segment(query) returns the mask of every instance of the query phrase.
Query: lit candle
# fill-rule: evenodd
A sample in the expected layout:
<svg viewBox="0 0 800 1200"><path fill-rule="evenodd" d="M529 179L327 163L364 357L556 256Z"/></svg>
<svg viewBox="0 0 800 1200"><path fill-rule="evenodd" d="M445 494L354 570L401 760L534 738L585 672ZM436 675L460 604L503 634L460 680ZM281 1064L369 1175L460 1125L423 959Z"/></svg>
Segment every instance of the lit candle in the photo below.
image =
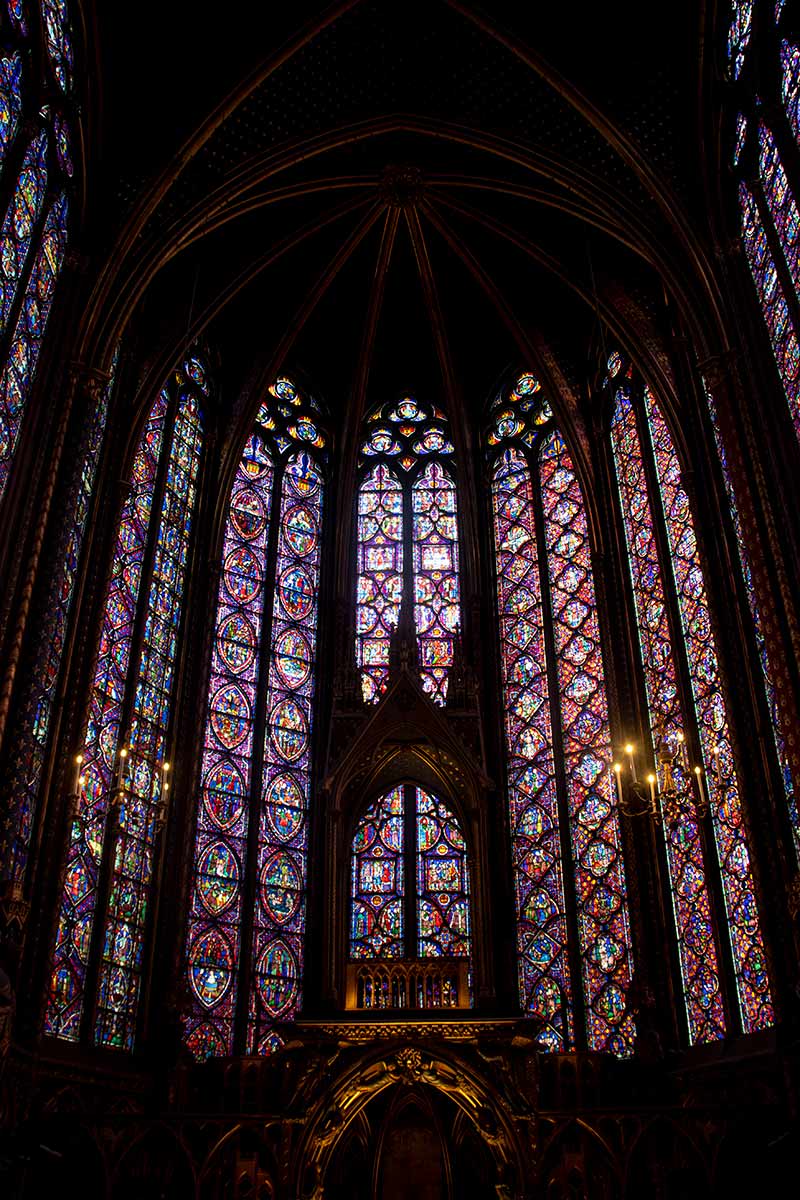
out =
<svg viewBox="0 0 800 1200"><path fill-rule="evenodd" d="M613 771L615 776L617 797L620 808L623 804L623 794L621 780L621 774L622 766L618 761L613 764Z"/></svg>
<svg viewBox="0 0 800 1200"><path fill-rule="evenodd" d="M83 761L83 754L79 754L75 757L76 771L76 777L75 792L77 794L82 782L83 777L81 773L81 765Z"/></svg>
<svg viewBox="0 0 800 1200"><path fill-rule="evenodd" d="M701 766L695 765L694 770L697 782L700 804L701 808L706 806L706 799L703 784Z"/></svg>
<svg viewBox="0 0 800 1200"><path fill-rule="evenodd" d="M625 752L628 757L628 762L631 776L631 780L635 785L638 781L635 766L634 754L635 748L633 744L629 743L625 745Z"/></svg>
<svg viewBox="0 0 800 1200"><path fill-rule="evenodd" d="M117 781L117 786L121 788L122 786L123 775L125 764L128 754L128 749L123 746L119 752L118 772Z"/></svg>
<svg viewBox="0 0 800 1200"><path fill-rule="evenodd" d="M652 773L647 776L647 781L649 785L650 799L651 807L654 814L657 812L656 804L656 792L655 788L656 782L656 776Z"/></svg>
<svg viewBox="0 0 800 1200"><path fill-rule="evenodd" d="M723 785L722 770L722 763L721 758L720 747L717 743L713 749L714 767L717 784L721 790Z"/></svg>
<svg viewBox="0 0 800 1200"><path fill-rule="evenodd" d="M688 767L687 750L685 738L682 731L678 731L677 735L677 739L681 761L681 762L684 767Z"/></svg>

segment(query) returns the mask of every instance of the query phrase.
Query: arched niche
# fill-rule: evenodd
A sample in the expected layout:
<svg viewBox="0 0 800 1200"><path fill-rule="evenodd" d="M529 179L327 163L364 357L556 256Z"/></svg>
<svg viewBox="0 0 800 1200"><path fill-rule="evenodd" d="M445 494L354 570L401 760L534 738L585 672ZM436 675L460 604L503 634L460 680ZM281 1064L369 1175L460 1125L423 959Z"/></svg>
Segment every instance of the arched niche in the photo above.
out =
<svg viewBox="0 0 800 1200"><path fill-rule="evenodd" d="M452 812L462 832L470 865L473 979L477 1006L494 995L489 940L489 888L487 884L487 798L492 785L475 756L451 727L445 710L432 704L410 671L403 669L392 679L386 693L368 716L324 781L318 817L318 842L323 869L320 887L314 899L321 939L324 1002L331 1007L343 1008L345 995L345 967L348 957L351 843L359 820L369 802L400 784L410 783L439 798Z"/></svg>

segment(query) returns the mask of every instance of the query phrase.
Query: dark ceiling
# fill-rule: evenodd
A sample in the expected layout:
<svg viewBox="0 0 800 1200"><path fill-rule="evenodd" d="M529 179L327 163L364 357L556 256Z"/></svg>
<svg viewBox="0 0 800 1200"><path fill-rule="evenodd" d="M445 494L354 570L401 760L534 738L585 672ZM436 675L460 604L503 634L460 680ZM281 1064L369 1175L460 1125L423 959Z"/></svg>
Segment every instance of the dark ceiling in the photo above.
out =
<svg viewBox="0 0 800 1200"><path fill-rule="evenodd" d="M443 399L455 391L475 419L503 371L532 357L544 342L568 385L581 395L600 336L596 300L621 288L645 313L654 312L663 289L652 263L675 252L668 208L699 229L702 211L698 103L703 4L686 0L662 7L662 23L653 25L649 6L634 2L541 4L494 3L484 10L443 0L360 0L315 34L258 82L276 55L333 10L302 3L222 6L215 21L203 21L189 0L170 0L154 17L140 6L96 4L100 118L94 129L89 212L94 254L100 267L133 216L142 218L111 285L108 315L135 305L145 358L161 371L199 321L219 356L226 407L263 371L281 365L306 373L339 421L360 386L370 404L403 387ZM250 79L256 82L206 137L195 137L212 112ZM154 274L146 290L138 281L148 261ZM177 153L196 138L180 170Z"/></svg>

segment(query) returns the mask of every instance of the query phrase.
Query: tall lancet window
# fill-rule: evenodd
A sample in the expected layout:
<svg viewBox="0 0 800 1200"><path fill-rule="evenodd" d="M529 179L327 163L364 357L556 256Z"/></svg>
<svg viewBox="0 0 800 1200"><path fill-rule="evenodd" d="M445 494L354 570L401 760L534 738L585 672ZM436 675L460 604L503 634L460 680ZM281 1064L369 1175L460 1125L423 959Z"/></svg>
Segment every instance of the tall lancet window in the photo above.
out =
<svg viewBox="0 0 800 1200"><path fill-rule="evenodd" d="M735 769L727 702L722 682L703 565L698 546L691 503L685 489L681 465L667 423L652 393L622 377L619 355L610 360L614 397L611 437L619 493L620 516L625 533L650 721L652 771L657 783L660 822L671 895L677 949L690 1042L716 1040L741 1026L748 1033L773 1023L774 1016L741 802L741 785ZM724 962L731 961L735 985L726 999Z"/></svg>
<svg viewBox="0 0 800 1200"><path fill-rule="evenodd" d="M68 1041L92 1037L97 1044L130 1049L134 1041L153 881L167 795L172 698L203 443L202 412L210 386L200 360L188 357L152 403L130 470L130 488L122 507L106 591L76 786L45 1030Z"/></svg>
<svg viewBox="0 0 800 1200"><path fill-rule="evenodd" d="M735 4L729 46L731 75L738 81L734 90L739 106L733 138L732 157L739 179L738 189L742 242L797 435L800 439L800 260L797 252L800 227L796 182L794 189L789 176L787 150L791 156L792 141L800 141L798 106L800 102L800 50L768 28L761 38L753 38L752 4ZM759 86L773 87L775 94L756 97L752 81L752 59L758 55L774 59L768 70L759 70ZM775 20L780 23L783 11L776 5Z"/></svg>
<svg viewBox="0 0 800 1200"><path fill-rule="evenodd" d="M449 669L453 662L455 637L460 621L460 594L457 499L453 458L454 449L448 435L445 415L438 409L407 396L373 410L369 417L365 440L361 448L358 513L357 610L356 655L365 701L376 702L388 684L390 635L398 623L403 603L412 608L418 647L420 676L423 688L437 705L446 701Z"/></svg>
<svg viewBox="0 0 800 1200"><path fill-rule="evenodd" d="M198 805L186 966L191 1003L185 1024L186 1043L198 1059L240 1052L263 1055L281 1044L274 1023L292 1020L302 998L309 806L325 453L318 406L286 377L273 384L241 456L231 489L223 544Z"/></svg>
<svg viewBox="0 0 800 1200"><path fill-rule="evenodd" d="M632 1052L635 1029L625 1001L633 970L626 881L616 793L610 771L611 733L587 519L581 486L570 454L536 378L526 373L496 401L487 440L491 468L497 599L500 630L507 780L517 911L517 941L521 1000L525 1013L542 1021L541 1044L560 1052L582 1045L624 1056Z"/></svg>
<svg viewBox="0 0 800 1200"><path fill-rule="evenodd" d="M42 0L39 20L35 4L8 3L0 53L0 175L7 204L0 212L0 500L8 485L55 292L66 250L70 192L73 173L71 138L73 45L67 4L62 0ZM42 77L37 78L32 64L38 63Z"/></svg>

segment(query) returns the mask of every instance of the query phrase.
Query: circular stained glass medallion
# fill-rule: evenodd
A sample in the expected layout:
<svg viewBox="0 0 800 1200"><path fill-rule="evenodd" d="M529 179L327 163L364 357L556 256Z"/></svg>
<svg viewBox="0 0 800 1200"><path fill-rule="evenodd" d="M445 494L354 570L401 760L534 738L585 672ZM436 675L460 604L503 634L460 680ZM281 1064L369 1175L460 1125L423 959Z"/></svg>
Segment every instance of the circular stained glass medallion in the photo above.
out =
<svg viewBox="0 0 800 1200"><path fill-rule="evenodd" d="M269 719L271 740L279 756L288 762L294 762L303 754L308 742L308 730L305 714L300 705L291 699L285 699L274 708Z"/></svg>
<svg viewBox="0 0 800 1200"><path fill-rule="evenodd" d="M253 488L245 487L236 492L231 501L230 521L233 527L240 536L248 540L252 540L262 532L266 524L266 514L262 497Z"/></svg>
<svg viewBox="0 0 800 1200"><path fill-rule="evenodd" d="M272 832L279 841L288 842L299 832L303 824L305 807L303 793L297 781L290 774L282 774L273 778L266 795L266 818Z"/></svg>
<svg viewBox="0 0 800 1200"><path fill-rule="evenodd" d="M249 604L259 592L262 581L262 569L256 556L247 546L238 546L227 556L224 566L224 581L226 589L231 597L240 604Z"/></svg>
<svg viewBox="0 0 800 1200"><path fill-rule="evenodd" d="M265 1008L271 1016L276 1017L283 1013L297 997L297 964L294 956L288 946L280 939L276 939L267 946L258 961L256 972L258 992Z"/></svg>
<svg viewBox="0 0 800 1200"><path fill-rule="evenodd" d="M288 688L297 689L307 680L311 670L312 651L309 642L299 630L289 629L278 638L275 647L275 668L282 681Z"/></svg>
<svg viewBox="0 0 800 1200"><path fill-rule="evenodd" d="M231 850L223 841L216 841L205 850L200 859L198 866L198 895L205 909L213 916L219 916L231 903L237 894L239 885L239 863Z"/></svg>
<svg viewBox="0 0 800 1200"><path fill-rule="evenodd" d="M278 585L278 593L282 606L289 617L297 621L303 619L311 609L314 597L314 587L312 579L302 567L294 565L288 568L281 575Z"/></svg>
<svg viewBox="0 0 800 1200"><path fill-rule="evenodd" d="M208 394L208 385L206 381L204 368L197 358L191 357L186 360L184 365L187 374L192 381L204 394Z"/></svg>
<svg viewBox="0 0 800 1200"><path fill-rule="evenodd" d="M243 809L245 789L243 777L231 763L223 761L215 765L207 775L203 792L204 805L208 815L217 827L224 831L231 829L239 819Z"/></svg>
<svg viewBox="0 0 800 1200"><path fill-rule="evenodd" d="M300 874L292 856L285 850L281 849L272 854L263 867L260 881L261 899L267 914L270 919L281 925L286 924L296 912L300 902L301 886Z"/></svg>
<svg viewBox="0 0 800 1200"><path fill-rule="evenodd" d="M213 731L221 744L229 750L237 748L247 737L250 727L250 705L245 695L237 685L227 684L218 690L211 702L211 723Z"/></svg>
<svg viewBox="0 0 800 1200"><path fill-rule="evenodd" d="M189 978L192 989L199 1002L206 1008L213 1008L223 999L231 984L233 967L233 954L229 942L219 930L213 929L203 933L194 943L189 950Z"/></svg>
<svg viewBox="0 0 800 1200"><path fill-rule="evenodd" d="M303 505L295 505L285 517L284 535L292 551L299 557L306 557L316 547L318 531L316 519L310 510Z"/></svg>
<svg viewBox="0 0 800 1200"><path fill-rule="evenodd" d="M219 627L217 638L217 647L220 659L233 674L240 674L252 664L256 651L256 633L250 621L240 613L234 613L226 618Z"/></svg>

